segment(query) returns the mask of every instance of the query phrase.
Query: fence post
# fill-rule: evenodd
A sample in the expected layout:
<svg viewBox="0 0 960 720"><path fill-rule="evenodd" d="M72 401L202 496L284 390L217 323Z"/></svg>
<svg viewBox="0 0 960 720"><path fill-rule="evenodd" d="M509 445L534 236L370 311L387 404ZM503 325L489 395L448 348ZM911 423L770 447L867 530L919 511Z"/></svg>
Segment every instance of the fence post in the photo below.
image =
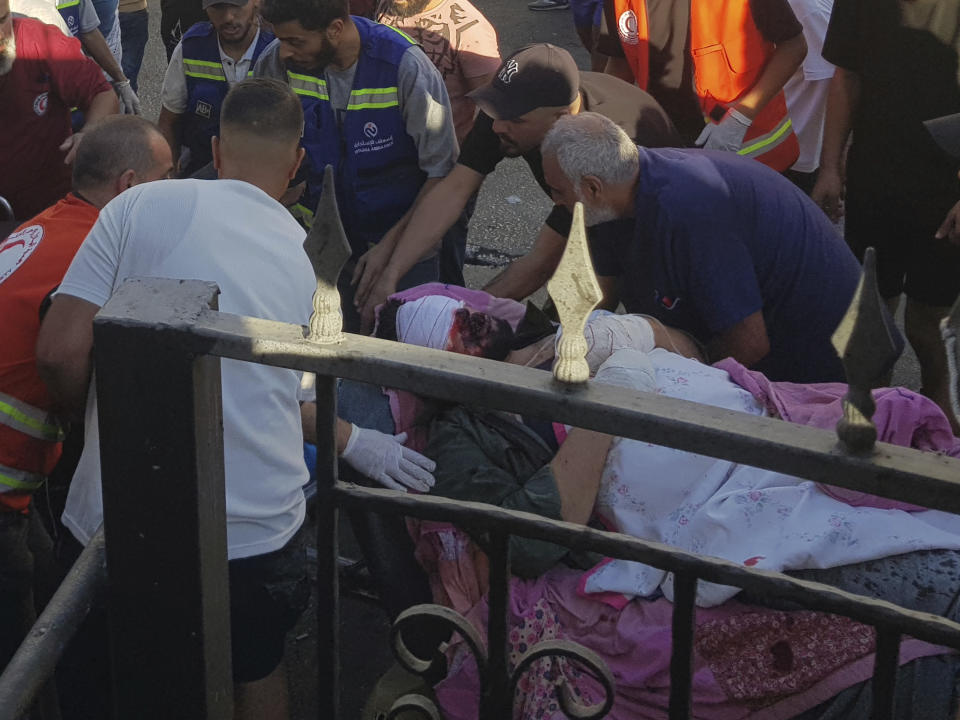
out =
<svg viewBox="0 0 960 720"><path fill-rule="evenodd" d="M144 315L147 303L174 311L187 322L205 307L216 308L216 288L208 283L175 284L170 281L143 280L126 285L117 292L95 321L95 356L108 580L109 636L116 717L165 720L176 717L216 720L232 718L232 695L220 365L219 357L191 355L182 338L161 328L124 328L124 317Z"/></svg>

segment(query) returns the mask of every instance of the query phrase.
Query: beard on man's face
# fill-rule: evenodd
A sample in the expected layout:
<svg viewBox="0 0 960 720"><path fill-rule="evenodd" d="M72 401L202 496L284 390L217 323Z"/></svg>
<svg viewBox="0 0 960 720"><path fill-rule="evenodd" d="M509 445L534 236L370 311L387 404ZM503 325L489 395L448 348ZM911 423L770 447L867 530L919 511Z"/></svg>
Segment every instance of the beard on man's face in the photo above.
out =
<svg viewBox="0 0 960 720"><path fill-rule="evenodd" d="M11 31L11 35L7 39L0 54L0 77L8 74L12 68L17 56L16 51L16 46L15 37Z"/></svg>
<svg viewBox="0 0 960 720"><path fill-rule="evenodd" d="M583 204L584 212L584 222L585 226L590 227L615 220L619 217L612 207L599 204L588 204L579 188L575 188L576 199Z"/></svg>

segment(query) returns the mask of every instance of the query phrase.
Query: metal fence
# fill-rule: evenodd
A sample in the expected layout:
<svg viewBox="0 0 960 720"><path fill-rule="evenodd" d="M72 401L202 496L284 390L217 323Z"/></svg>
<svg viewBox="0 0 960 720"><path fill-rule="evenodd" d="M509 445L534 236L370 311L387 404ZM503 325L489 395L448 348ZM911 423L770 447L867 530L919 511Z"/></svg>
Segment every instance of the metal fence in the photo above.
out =
<svg viewBox="0 0 960 720"><path fill-rule="evenodd" d="M141 280L127 282L101 310L95 323L95 354L100 424L110 638L116 718L230 718L232 710L220 370L220 357L316 372L319 498L317 520L318 719L339 718L338 514L347 507L486 528L490 578L488 632L485 643L461 616L438 606L415 607L398 618L394 639L399 659L411 670L424 671L430 662L416 660L403 648L402 632L412 618L427 615L461 633L477 657L482 681L481 718L509 718L517 679L539 656L564 655L576 658L607 689L604 702L592 708L579 707L562 692L560 702L572 717L603 717L613 701L613 679L596 654L567 642L540 643L510 669L507 652L508 544L514 534L668 569L675 574L670 718L690 718L695 589L698 579L743 588L766 600L788 600L814 610L844 615L877 627L874 718L892 718L898 650L902 635L960 649L960 624L850 594L831 587L690 554L656 543L484 505L339 483L335 447L336 377L372 383L448 401L547 417L555 421L960 513L960 461L890 445L838 439L834 433L654 395L587 383L565 383L542 371L352 335L323 344L306 337L301 327L217 312L215 286L200 281ZM75 571L80 588L62 587L63 596L48 609L0 681L0 718L16 717L52 670L59 648L80 616L102 567L95 541ZM870 426L862 382L853 383L846 425L862 429ZM393 709L416 707L427 717L440 717L428 698L405 697ZM855 339L849 350L855 358L860 347Z"/></svg>

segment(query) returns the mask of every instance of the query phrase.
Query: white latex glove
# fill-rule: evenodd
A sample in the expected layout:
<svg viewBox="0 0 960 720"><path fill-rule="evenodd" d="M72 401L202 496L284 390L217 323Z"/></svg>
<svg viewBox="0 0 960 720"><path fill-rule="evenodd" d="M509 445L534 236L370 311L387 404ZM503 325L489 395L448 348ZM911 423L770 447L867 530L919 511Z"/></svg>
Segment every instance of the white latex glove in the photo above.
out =
<svg viewBox="0 0 960 720"><path fill-rule="evenodd" d="M656 371L651 361L646 353L635 349L621 349L613 353L600 365L593 379L596 382L613 385L629 389L648 392L655 392L657 388Z"/></svg>
<svg viewBox="0 0 960 720"><path fill-rule="evenodd" d="M406 433L391 436L372 429L362 428L352 424L351 435L340 457L357 471L388 488L404 491L408 488L427 493L435 482L432 472L436 466L433 461L419 453L403 446L407 438Z"/></svg>
<svg viewBox="0 0 960 720"><path fill-rule="evenodd" d="M125 80L113 83L113 86L118 96L119 100L120 108L124 114L141 115L141 107L139 99L130 84L130 80Z"/></svg>
<svg viewBox="0 0 960 720"><path fill-rule="evenodd" d="M655 346L653 328L645 318L637 315L620 315L602 311L594 311L588 320L584 332L588 348L586 359L591 373L595 373L604 361L618 350L630 348L644 352L650 352Z"/></svg>
<svg viewBox="0 0 960 720"><path fill-rule="evenodd" d="M695 142L697 146L706 149L737 152L742 147L744 137L753 122L737 110L730 108L717 125L709 121Z"/></svg>

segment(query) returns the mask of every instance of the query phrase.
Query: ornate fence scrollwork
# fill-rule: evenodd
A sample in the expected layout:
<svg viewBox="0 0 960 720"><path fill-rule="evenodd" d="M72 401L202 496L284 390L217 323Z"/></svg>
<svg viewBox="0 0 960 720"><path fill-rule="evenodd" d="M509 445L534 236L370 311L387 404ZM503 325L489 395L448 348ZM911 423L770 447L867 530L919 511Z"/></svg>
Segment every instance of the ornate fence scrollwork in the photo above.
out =
<svg viewBox="0 0 960 720"><path fill-rule="evenodd" d="M567 717L578 720L595 720L606 716L614 702L615 682L611 672L599 655L579 644L566 640L544 640L530 647L518 660L505 685L508 689L508 702L514 698L519 682L535 662L547 658L566 658L587 670L603 688L604 698L602 703L588 705L579 700L561 676L556 686L558 704ZM425 623L433 623L451 632L459 634L476 663L481 685L479 696L483 696L493 681L484 641L477 629L464 617L452 609L437 604L422 604L407 609L398 616L391 629L391 647L398 662L408 672L426 678L435 673L439 664L444 660L438 649L433 659L427 660L414 655L403 640L403 631L415 624L420 628ZM393 704L386 719L392 720L405 711L414 711L431 720L441 720L442 716L432 699L413 693L399 697Z"/></svg>
<svg viewBox="0 0 960 720"><path fill-rule="evenodd" d="M838 422L837 433L841 443L851 454L867 454L872 452L877 438L877 431L872 419L876 408L871 392L892 369L899 355L895 339L897 332L889 313L885 311L878 289L875 249L867 248L864 258L863 273L850 306L831 340L842 361L849 385L848 391L843 400L843 418Z"/></svg>

